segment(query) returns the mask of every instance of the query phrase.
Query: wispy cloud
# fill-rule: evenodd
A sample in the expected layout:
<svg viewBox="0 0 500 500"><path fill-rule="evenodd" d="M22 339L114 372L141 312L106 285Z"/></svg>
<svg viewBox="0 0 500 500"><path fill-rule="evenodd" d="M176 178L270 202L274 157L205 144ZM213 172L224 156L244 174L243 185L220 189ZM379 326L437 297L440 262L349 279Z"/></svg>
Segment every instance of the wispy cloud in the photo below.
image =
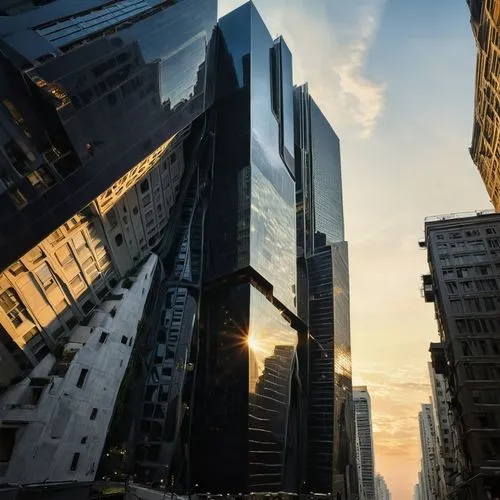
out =
<svg viewBox="0 0 500 500"><path fill-rule="evenodd" d="M378 120L383 113L385 101L385 85L371 80L365 73L367 59L377 33L385 0L353 0L348 9L332 8L330 0L316 0L313 4L308 0L274 0L270 2L255 0L256 5L265 19L273 35L283 34L294 55L295 79L297 83L305 81L309 81L311 92L333 125L341 129L355 126L361 137L369 137L373 132ZM220 14L222 15L243 2L236 0L220 0Z"/></svg>

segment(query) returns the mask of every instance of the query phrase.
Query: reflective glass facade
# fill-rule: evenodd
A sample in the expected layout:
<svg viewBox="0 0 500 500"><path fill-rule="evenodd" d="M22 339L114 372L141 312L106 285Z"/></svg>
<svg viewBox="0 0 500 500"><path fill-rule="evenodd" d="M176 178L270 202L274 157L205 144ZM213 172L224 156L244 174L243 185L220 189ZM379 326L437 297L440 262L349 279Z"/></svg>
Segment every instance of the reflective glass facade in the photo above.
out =
<svg viewBox="0 0 500 500"><path fill-rule="evenodd" d="M218 62L218 144L216 152L213 194L214 204L211 208L211 240L208 273L215 278L250 266L273 287L273 295L291 311L295 312L296 252L295 200L295 183L280 154L280 119L274 114L271 93L274 82L271 68L274 58L275 45L256 9L250 4L246 4L221 20ZM285 85L292 89L291 74Z"/></svg>
<svg viewBox="0 0 500 500"><path fill-rule="evenodd" d="M0 158L0 268L4 268L101 193L130 169L203 112L212 100L209 56L212 52L211 41L216 20L216 0L183 0L175 3L154 1L121 1L103 8L102 2L88 0L79 2L56 2L24 14L1 19L0 94L2 98L0 141L7 154ZM61 38L52 38L60 31Z"/></svg>
<svg viewBox="0 0 500 500"><path fill-rule="evenodd" d="M194 464L193 479L203 491L218 492L279 491L284 488L288 431L292 442L296 443L295 426L289 425L291 404L298 405L292 390L292 375L296 361L297 333L282 316L278 309L250 284L242 284L206 296L205 301L207 329L211 333L202 339L202 347L208 355L202 367L205 377L199 388L198 414L195 435L192 441Z"/></svg>
<svg viewBox="0 0 500 500"><path fill-rule="evenodd" d="M311 149L313 201L314 207L314 226L315 232L320 232L325 234L328 242L344 241L343 199L342 194L340 147L339 139L315 102L311 98Z"/></svg>
<svg viewBox="0 0 500 500"><path fill-rule="evenodd" d="M310 304L309 302L310 354L308 433L308 476L309 490L326 493L332 491L340 494L340 498L350 498L350 492L357 492L355 468L355 436L352 400L352 380L349 305L349 282L347 248L347 243L343 242L338 244L324 246L308 259Z"/></svg>

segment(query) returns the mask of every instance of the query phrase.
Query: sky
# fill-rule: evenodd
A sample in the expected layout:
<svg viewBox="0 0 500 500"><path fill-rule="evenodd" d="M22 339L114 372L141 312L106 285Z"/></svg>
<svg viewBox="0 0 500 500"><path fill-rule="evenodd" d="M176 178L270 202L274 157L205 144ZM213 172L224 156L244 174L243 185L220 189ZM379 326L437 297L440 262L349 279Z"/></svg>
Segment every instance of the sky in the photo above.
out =
<svg viewBox="0 0 500 500"><path fill-rule="evenodd" d="M427 368L429 343L438 339L432 304L426 304L420 296L420 277L427 271L425 251L418 248L418 240L423 237L425 216L492 208L479 175L468 154L472 131L475 67L475 48L466 0L253 0L274 35L283 35L294 56L294 83L309 82L311 93L341 139L346 236L350 250L351 302L351 324L354 382L368 386L371 395L377 471L385 477L395 500L410 500L419 467L420 453L417 421L420 404L428 402L431 394ZM242 0L219 0L220 16L241 4Z"/></svg>

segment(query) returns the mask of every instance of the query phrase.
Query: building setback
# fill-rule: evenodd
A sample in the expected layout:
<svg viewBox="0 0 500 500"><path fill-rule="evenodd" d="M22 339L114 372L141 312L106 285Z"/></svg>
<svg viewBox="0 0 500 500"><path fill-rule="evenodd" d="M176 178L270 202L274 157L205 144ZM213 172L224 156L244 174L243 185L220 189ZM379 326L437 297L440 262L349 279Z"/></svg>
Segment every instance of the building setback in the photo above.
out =
<svg viewBox="0 0 500 500"><path fill-rule="evenodd" d="M491 200L496 210L500 212L500 111L498 103L500 99L500 90L497 82L500 71L500 0L467 0L471 13L471 24L477 47L477 57L475 91L475 102L472 144L470 150L471 156L479 171Z"/></svg>
<svg viewBox="0 0 500 500"><path fill-rule="evenodd" d="M427 218L425 224L425 241L421 243L427 250L430 274L423 276L423 294L427 302L434 302L439 333L442 345L431 345L432 361L434 371L445 376L450 396L452 437L456 436L456 455L457 477L452 493L457 498L472 498L480 500L497 496L500 492L498 472L500 468L500 393L498 389L500 378L499 364L500 358L500 214L482 212Z"/></svg>

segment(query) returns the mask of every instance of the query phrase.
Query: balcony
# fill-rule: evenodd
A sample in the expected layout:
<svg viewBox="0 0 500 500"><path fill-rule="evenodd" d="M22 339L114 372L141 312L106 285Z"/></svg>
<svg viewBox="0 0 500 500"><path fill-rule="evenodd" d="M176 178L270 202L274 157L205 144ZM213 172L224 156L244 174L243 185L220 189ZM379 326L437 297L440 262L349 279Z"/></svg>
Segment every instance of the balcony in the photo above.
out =
<svg viewBox="0 0 500 500"><path fill-rule="evenodd" d="M425 300L425 302L434 302L435 298L435 294L434 287L431 274L427 274L422 276L422 283L421 294L422 296Z"/></svg>

